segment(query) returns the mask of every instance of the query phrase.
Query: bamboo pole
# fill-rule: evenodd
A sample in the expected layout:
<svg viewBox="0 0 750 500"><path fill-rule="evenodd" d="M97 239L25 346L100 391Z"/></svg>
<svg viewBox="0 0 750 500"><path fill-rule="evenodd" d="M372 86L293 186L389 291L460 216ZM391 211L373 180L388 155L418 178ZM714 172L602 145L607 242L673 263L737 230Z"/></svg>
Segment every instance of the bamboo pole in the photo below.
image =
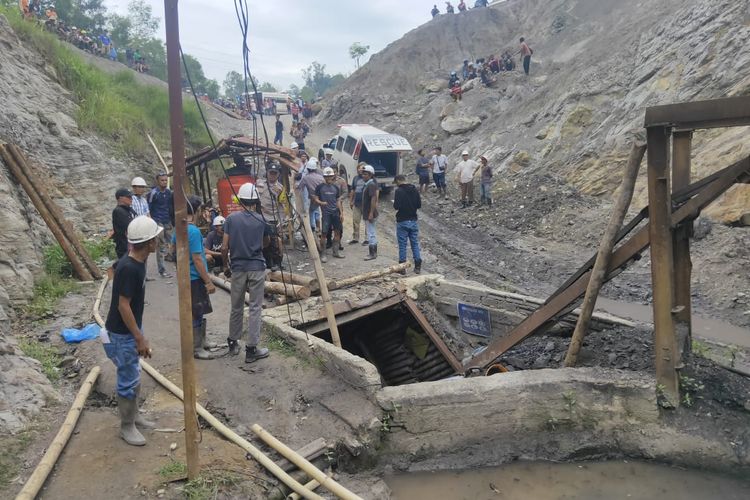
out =
<svg viewBox="0 0 750 500"><path fill-rule="evenodd" d="M335 281L331 289L338 289L346 287L365 281L381 277L389 274L401 272L407 270L411 265L410 261L404 263L396 264L383 269L374 271L344 279Z"/></svg>
<svg viewBox="0 0 750 500"><path fill-rule="evenodd" d="M311 228L309 218L309 212L297 209L301 215L307 241L308 250L311 256L318 281L329 328L335 346L341 348L342 346L334 312L325 276L317 247L317 240ZM294 196L297 200L298 205L301 205L301 196Z"/></svg>
<svg viewBox="0 0 750 500"><path fill-rule="evenodd" d="M35 188L26 177L17 163L11 154L8 148L0 145L0 153L14 176L22 186L47 226L60 245L63 251L70 262L77 277L82 281L91 281L93 278L81 261L75 251L71 246L62 229L47 208L41 199Z"/></svg>
<svg viewBox="0 0 750 500"><path fill-rule="evenodd" d="M162 165L166 174L167 174L168 183L167 188L171 187L171 178L170 174L169 169L159 150L151 137L147 132L146 135L150 143Z"/></svg>
<svg viewBox="0 0 750 500"><path fill-rule="evenodd" d="M312 464L276 438L256 423L250 428L258 437L314 479L320 482L321 486L327 489L339 498L346 500L362 500L360 497L345 488Z"/></svg>
<svg viewBox="0 0 750 500"><path fill-rule="evenodd" d="M17 496L15 500L31 500L35 499L70 438L73 432L88 397L100 373L100 366L94 366L84 381L61 427L39 463Z"/></svg>
<svg viewBox="0 0 750 500"><path fill-rule="evenodd" d="M195 413L196 403L195 365L193 354L193 334L191 305L189 261L191 257L188 245L187 196L183 188L186 177L185 144L184 139L184 120L182 103L178 0L164 0L170 125L171 146L173 166L174 184L177 188L173 194L175 229L180 345L181 367L184 392L184 413L186 457L188 478L192 480L200 476L199 446L200 436L197 417Z"/></svg>
<svg viewBox="0 0 750 500"><path fill-rule="evenodd" d="M234 432L216 418L201 405L196 403L196 412L219 433L239 446L252 456L271 473L304 498L318 500L323 498L306 489L300 483L290 476L279 466L250 443ZM159 383L177 397L184 401L184 392L144 360L140 358L140 363L143 369ZM100 326L104 328L104 322L99 312L99 305L108 281L105 277L101 285L96 298L93 313L94 318Z"/></svg>
<svg viewBox="0 0 750 500"><path fill-rule="evenodd" d="M305 484L304 487L312 492L320 486L320 482L313 478L312 480ZM289 494L286 498L286 500L300 500L301 498L299 494L295 492Z"/></svg>
<svg viewBox="0 0 750 500"><path fill-rule="evenodd" d="M272 460L246 440L234 432L217 419L201 405L196 403L196 411L210 425L222 435L239 446L249 454L270 472L293 490L301 495L305 498L311 499L322 500L322 497L308 490L301 484L286 473ZM145 361L142 359L140 360L142 368L158 382L180 399L184 399L183 391L173 383L167 379Z"/></svg>
<svg viewBox="0 0 750 500"><path fill-rule="evenodd" d="M39 182L29 164L28 160L18 146L9 144L8 148L15 157L19 166L24 174L34 187L40 198L47 208L53 218L55 219L83 263L95 279L101 279L102 275L101 271L91 257L86 249L78 238L77 233L70 221L65 217L61 209L52 199L43 184Z"/></svg>
<svg viewBox="0 0 750 500"><path fill-rule="evenodd" d="M609 222L602 239L594 266L588 283L580 313L564 362L564 366L569 367L575 366L584 339L595 307L599 292L606 279L612 254L616 241L617 234L621 227L631 202L638 173L641 163L646 151L646 143L638 142L633 145L620 188L619 195L612 212Z"/></svg>

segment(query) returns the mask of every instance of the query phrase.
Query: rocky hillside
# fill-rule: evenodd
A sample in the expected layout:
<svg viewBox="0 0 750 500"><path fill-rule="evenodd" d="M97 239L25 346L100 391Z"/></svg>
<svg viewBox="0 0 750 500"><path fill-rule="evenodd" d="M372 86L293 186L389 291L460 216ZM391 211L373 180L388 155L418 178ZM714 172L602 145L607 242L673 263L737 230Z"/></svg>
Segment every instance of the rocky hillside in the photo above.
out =
<svg viewBox="0 0 750 500"><path fill-rule="evenodd" d="M593 196L608 195L617 187L633 134L641 130L645 108L652 105L748 94L750 90L750 75L746 70L750 61L750 0L510 0L486 9L475 9L459 15L442 15L410 32L376 55L324 101L320 122L332 128L339 122L368 122L406 136L415 147L439 144L457 161L459 150L467 148L474 154L486 154L502 178L515 190L516 180L548 175ZM459 70L463 60L497 54L508 48L515 53L520 35L525 37L534 50L530 79L520 71L500 74L496 88L486 88L477 80L466 83L463 100L453 105L445 89L450 70ZM745 129L699 132L695 138L694 175L700 178L750 153L750 146L742 139ZM722 221L732 221L750 210L750 186L735 187L724 199L710 208L707 214ZM640 179L635 204L646 204L645 181Z"/></svg>

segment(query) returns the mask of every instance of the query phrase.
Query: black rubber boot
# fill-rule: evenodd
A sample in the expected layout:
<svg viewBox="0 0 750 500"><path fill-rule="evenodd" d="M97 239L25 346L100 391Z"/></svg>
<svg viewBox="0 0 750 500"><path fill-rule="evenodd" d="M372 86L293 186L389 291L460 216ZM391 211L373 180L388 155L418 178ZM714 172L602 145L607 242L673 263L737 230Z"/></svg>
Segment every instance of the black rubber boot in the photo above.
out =
<svg viewBox="0 0 750 500"><path fill-rule="evenodd" d="M414 265L414 270L415 274L420 274L421 272L421 270L422 260L415 260Z"/></svg>
<svg viewBox="0 0 750 500"><path fill-rule="evenodd" d="M229 338L227 338L228 349L228 353L231 355L235 356L239 354L240 350L239 342L237 340L233 340Z"/></svg>
<svg viewBox="0 0 750 500"><path fill-rule="evenodd" d="M367 261L373 260L377 258L377 244L375 245L369 245L369 255L363 259Z"/></svg>
<svg viewBox="0 0 750 500"><path fill-rule="evenodd" d="M269 356L269 351L267 348L254 346L252 347L246 346L245 351L245 363L251 363Z"/></svg>

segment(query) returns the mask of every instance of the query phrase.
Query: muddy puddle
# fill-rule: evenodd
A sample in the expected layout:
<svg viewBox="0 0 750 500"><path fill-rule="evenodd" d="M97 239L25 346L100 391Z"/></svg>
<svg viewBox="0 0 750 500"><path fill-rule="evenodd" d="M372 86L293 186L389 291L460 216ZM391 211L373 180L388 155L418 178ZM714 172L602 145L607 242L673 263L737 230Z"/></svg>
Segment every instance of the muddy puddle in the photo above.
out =
<svg viewBox="0 0 750 500"><path fill-rule="evenodd" d="M703 317L693 314L693 334L703 338L724 343L750 348L750 329L735 326L725 322ZM648 323L653 323L653 311L651 305L646 305L613 300L600 297L597 301L597 310L639 322Z"/></svg>
<svg viewBox="0 0 750 500"><path fill-rule="evenodd" d="M457 471L423 472L395 475L385 478L395 498L401 500L465 500L529 499L542 500L578 499L583 500L603 499L612 500L620 499L701 500L708 499L737 500L750 498L750 482L699 471L683 469L657 464L634 461L610 461L574 463L520 462L493 468Z"/></svg>

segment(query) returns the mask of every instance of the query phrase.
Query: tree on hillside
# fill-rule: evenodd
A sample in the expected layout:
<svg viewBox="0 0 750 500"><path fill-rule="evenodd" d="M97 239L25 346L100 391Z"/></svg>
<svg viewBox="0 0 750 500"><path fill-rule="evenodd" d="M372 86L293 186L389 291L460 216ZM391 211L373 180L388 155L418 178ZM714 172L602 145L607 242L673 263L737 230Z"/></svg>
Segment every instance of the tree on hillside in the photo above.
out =
<svg viewBox="0 0 750 500"><path fill-rule="evenodd" d="M325 72L326 66L314 60L308 67L302 70L302 75L306 84L305 88L309 88L314 97L321 96L327 91L343 81L346 77L344 75L338 74L333 76ZM299 92L304 93L305 87ZM307 99L303 96L306 101L312 99Z"/></svg>
<svg viewBox="0 0 750 500"><path fill-rule="evenodd" d="M143 0L131 0L128 5L128 14L127 16L130 21L131 26L129 32L130 39L136 42L149 39L153 37L159 28L161 20L153 15L152 7Z"/></svg>
<svg viewBox="0 0 750 500"><path fill-rule="evenodd" d="M360 58L364 56L369 50L369 45L363 45L359 42L354 42L349 48L349 54L352 59L355 59L356 67L359 68L360 66Z"/></svg>
<svg viewBox="0 0 750 500"><path fill-rule="evenodd" d="M106 20L106 8L104 5L104 0L55 0L55 7L60 19L64 21L67 25L92 30L99 30L104 27Z"/></svg>
<svg viewBox="0 0 750 500"><path fill-rule="evenodd" d="M263 92L276 92L278 91L276 87L272 84L268 82L263 82L262 84L258 86L258 91Z"/></svg>
<svg viewBox="0 0 750 500"><path fill-rule="evenodd" d="M224 93L225 96L232 99L243 94L244 92L244 80L241 74L235 71L231 71L227 73L227 74L223 83Z"/></svg>
<svg viewBox="0 0 750 500"><path fill-rule="evenodd" d="M219 84L216 80L212 79L207 79L203 85L203 91L210 99L214 100L218 98L220 94L220 88Z"/></svg>
<svg viewBox="0 0 750 500"><path fill-rule="evenodd" d="M125 47L129 46L131 41L130 34L132 26L131 19L127 16L122 16L117 14L113 14L108 17L107 26L109 30L110 37L116 47Z"/></svg>
<svg viewBox="0 0 750 500"><path fill-rule="evenodd" d="M149 67L149 73L155 77L165 81L167 80L166 51L164 43L159 38L151 38L146 41L139 43L136 47L132 47L138 49Z"/></svg>

